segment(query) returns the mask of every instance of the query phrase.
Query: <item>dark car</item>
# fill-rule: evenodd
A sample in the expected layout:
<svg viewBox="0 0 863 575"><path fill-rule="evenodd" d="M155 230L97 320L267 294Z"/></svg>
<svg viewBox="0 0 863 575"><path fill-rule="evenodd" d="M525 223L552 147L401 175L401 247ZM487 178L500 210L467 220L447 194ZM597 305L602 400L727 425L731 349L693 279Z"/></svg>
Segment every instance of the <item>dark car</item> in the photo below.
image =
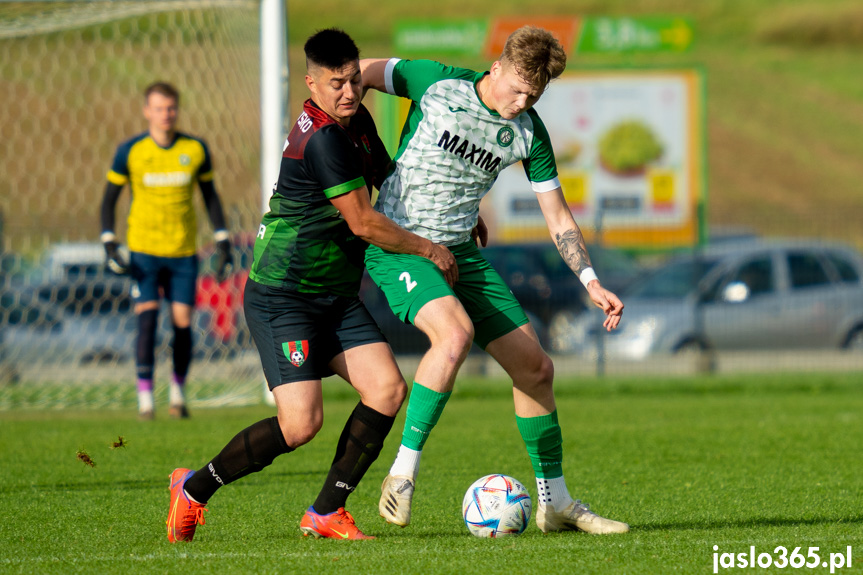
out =
<svg viewBox="0 0 863 575"><path fill-rule="evenodd" d="M533 244L509 244L490 246L481 250L483 255L501 276L528 314L543 344L549 344L548 333L551 326L581 314L588 306L587 292L578 278L562 259L554 244L550 242ZM593 266L603 286L613 292L618 293L639 273L639 267L635 260L624 252L590 244L587 248Z"/></svg>

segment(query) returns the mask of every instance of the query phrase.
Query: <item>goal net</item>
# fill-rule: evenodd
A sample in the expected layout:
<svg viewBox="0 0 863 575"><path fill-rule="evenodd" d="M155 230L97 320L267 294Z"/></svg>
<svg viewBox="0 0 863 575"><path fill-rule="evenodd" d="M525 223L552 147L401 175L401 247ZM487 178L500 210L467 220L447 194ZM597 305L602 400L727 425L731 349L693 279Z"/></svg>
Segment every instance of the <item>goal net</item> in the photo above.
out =
<svg viewBox="0 0 863 575"><path fill-rule="evenodd" d="M130 297L131 280L106 274L102 265L99 214L108 169L118 143L147 129L142 114L143 88L157 80L172 82L181 92L179 129L206 139L213 158L215 180L235 243L236 276L219 285L212 277L212 231L201 200L197 198L201 263L194 334L196 351L187 389L192 406L260 401L261 369L242 317L241 295L251 255L250 241L240 231L255 229L260 213L260 7L258 1L116 1L0 2L0 83L4 95L0 113L3 135L0 144L0 305L0 410L33 407L132 407L135 402L134 343L137 325ZM172 336L167 306L160 313L156 370L157 396L165 394L171 371L169 342ZM118 235L124 240L130 195L127 187L117 208Z"/></svg>

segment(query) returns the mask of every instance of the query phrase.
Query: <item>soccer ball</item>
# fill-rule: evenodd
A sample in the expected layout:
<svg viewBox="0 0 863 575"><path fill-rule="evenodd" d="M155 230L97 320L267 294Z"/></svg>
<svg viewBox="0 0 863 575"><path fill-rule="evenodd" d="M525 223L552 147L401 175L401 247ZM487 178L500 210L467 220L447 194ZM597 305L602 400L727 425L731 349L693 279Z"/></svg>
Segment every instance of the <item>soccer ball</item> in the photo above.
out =
<svg viewBox="0 0 863 575"><path fill-rule="evenodd" d="M466 526L472 535L483 538L493 538L519 535L527 528L532 510L532 501L524 485L512 477L500 474L491 474L477 480L468 488L463 501L463 515Z"/></svg>

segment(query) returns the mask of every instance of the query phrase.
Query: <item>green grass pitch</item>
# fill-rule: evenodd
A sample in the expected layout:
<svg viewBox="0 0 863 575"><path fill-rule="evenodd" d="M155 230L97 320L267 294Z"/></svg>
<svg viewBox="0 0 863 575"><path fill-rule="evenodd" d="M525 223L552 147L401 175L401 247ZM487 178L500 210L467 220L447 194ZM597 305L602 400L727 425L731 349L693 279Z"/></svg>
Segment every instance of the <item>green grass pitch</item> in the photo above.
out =
<svg viewBox="0 0 863 575"><path fill-rule="evenodd" d="M342 423L357 399L343 382L326 382L325 427L312 443L216 494L193 543L169 545L165 532L169 472L178 466L198 468L241 428L274 412L268 407L196 410L189 421L170 421L163 411L155 422L138 422L130 411L0 411L0 573L434 573L713 573L713 545L723 552L774 552L775 547L819 547L822 556L852 547L853 567L836 570L837 574L863 571L863 488L860 447L863 443L863 382L859 374L778 376L653 379L560 380L556 384L565 451L564 467L571 492L602 514L631 523L632 532L617 536L592 536L581 533L541 534L533 522L521 537L485 541L468 535L459 509L465 489L481 475L499 471L520 478L536 497L532 472L515 424L510 390L506 382L462 378L426 448L419 477L412 526L402 529L387 525L377 514L379 487L397 448L404 409L378 461L348 503L360 527L377 540L352 542L303 539L297 526L304 509L312 503L326 473ZM828 568L747 569L747 572L828 573ZM96 467L85 466L75 454L86 450ZM111 449L120 435L128 445Z"/></svg>

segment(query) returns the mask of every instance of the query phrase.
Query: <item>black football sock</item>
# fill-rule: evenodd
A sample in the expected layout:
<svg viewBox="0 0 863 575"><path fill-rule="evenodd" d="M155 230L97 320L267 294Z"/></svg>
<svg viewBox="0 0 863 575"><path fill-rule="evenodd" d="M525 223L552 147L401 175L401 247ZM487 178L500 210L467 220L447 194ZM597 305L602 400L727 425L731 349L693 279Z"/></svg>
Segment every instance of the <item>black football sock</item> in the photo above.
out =
<svg viewBox="0 0 863 575"><path fill-rule="evenodd" d="M192 340L191 327L181 328L174 325L174 337L172 343L173 366L175 375L182 381L187 376L192 357Z"/></svg>
<svg viewBox="0 0 863 575"><path fill-rule="evenodd" d="M138 331L136 343L136 373L138 378L152 380L155 361L155 350L158 310L153 309L144 311L138 314Z"/></svg>
<svg viewBox="0 0 863 575"><path fill-rule="evenodd" d="M347 421L338 443L334 460L323 487L313 505L316 512L320 514L327 514L345 506L347 498L379 455L385 439L391 428L395 418L384 415L363 404L359 403Z"/></svg>
<svg viewBox="0 0 863 575"><path fill-rule="evenodd" d="M190 477L184 487L188 495L200 503L206 503L219 487L229 484L247 475L264 469L279 455L293 451L293 448L287 445L278 423L278 417L272 417L253 424L236 435L222 450L216 457Z"/></svg>

